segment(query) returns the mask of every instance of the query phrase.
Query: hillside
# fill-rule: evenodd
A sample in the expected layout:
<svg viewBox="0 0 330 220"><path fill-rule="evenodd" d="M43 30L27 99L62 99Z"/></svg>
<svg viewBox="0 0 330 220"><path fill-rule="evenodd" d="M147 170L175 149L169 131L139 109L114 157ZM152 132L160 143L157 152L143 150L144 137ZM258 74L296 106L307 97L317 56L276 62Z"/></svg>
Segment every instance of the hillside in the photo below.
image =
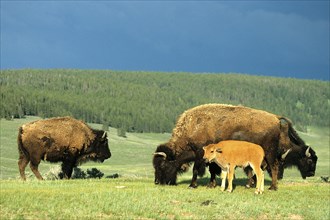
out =
<svg viewBox="0 0 330 220"><path fill-rule="evenodd" d="M276 114L283 115L290 118L299 130L306 130L306 126L312 125L321 126L329 126L329 120L323 120L329 116L330 99L329 82L323 81L265 77L236 74L208 74L144 72L125 72L106 70L80 70L58 69L45 70L31 69L21 70L2 70L0 80L1 94L0 117L5 118L16 117L20 118L26 115L32 115L46 117L70 115L88 122L99 123L131 132L171 132L177 117L185 110L200 104L211 103L239 104L268 111Z"/></svg>

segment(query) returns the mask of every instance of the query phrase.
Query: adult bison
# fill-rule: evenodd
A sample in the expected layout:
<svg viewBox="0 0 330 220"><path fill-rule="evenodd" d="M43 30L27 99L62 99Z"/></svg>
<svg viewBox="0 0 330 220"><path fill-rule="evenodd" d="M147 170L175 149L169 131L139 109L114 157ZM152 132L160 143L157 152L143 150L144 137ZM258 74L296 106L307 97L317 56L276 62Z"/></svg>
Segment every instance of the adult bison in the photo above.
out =
<svg viewBox="0 0 330 220"><path fill-rule="evenodd" d="M155 169L155 183L172 185L176 184L177 174L186 170L187 164L194 162L193 175L191 182L190 187L197 187L197 175L203 176L205 169L205 164L203 160L203 151L201 147L224 140L239 140L251 142L262 146L265 152L265 158L267 165L267 169L272 178L272 183L270 189L276 190L277 186L278 172L282 177L285 163L291 166L297 166L300 171L303 178L314 175L316 166L317 158L314 151L304 143L292 127L291 122L286 118L263 111L241 106L235 106L219 104L207 104L192 108L184 112L178 119L170 140L166 143L158 146L154 154L153 161L153 165ZM212 163L209 168L211 173L210 186L215 186L215 174L220 172L219 167Z"/></svg>
<svg viewBox="0 0 330 220"><path fill-rule="evenodd" d="M108 141L106 132L99 130L95 130L91 128L83 122L70 117L60 117L43 120L40 120L22 125L19 129L18 136L18 143L19 159L18 164L21 177L24 181L26 179L25 172L25 168L30 161L30 168L38 179L43 179L38 170L38 166L42 160L53 162L62 162L62 170L65 178L70 178L74 167L89 160L102 162L111 157L110 150L108 146Z"/></svg>

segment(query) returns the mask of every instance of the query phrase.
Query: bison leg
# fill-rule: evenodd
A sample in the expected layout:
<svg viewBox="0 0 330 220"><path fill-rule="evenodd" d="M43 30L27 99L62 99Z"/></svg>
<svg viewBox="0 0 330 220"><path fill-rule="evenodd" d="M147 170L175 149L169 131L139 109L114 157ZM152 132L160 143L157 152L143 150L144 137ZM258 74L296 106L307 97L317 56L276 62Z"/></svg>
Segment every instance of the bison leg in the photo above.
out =
<svg viewBox="0 0 330 220"><path fill-rule="evenodd" d="M39 163L36 163L32 161L30 163L30 167L32 171L39 180L43 180L42 176L41 175L38 170L38 166L40 162L39 160Z"/></svg>
<svg viewBox="0 0 330 220"><path fill-rule="evenodd" d="M197 188L197 181L198 169L197 165L198 167L197 163L195 163L193 169L193 176L191 181L191 185L190 183L189 188Z"/></svg>
<svg viewBox="0 0 330 220"><path fill-rule="evenodd" d="M269 190L276 190L278 189L277 184L278 167L277 162L276 161L275 164L271 166L271 172L272 182L270 187Z"/></svg>
<svg viewBox="0 0 330 220"><path fill-rule="evenodd" d="M190 186L188 187L191 188L197 188L197 176L200 175L198 176L203 176L203 175L205 171L205 164L204 160L196 160L193 167L193 175Z"/></svg>
<svg viewBox="0 0 330 220"><path fill-rule="evenodd" d="M283 179L284 170L284 166L283 162L280 162L278 170L278 178L279 180Z"/></svg>
<svg viewBox="0 0 330 220"><path fill-rule="evenodd" d="M29 158L25 157L27 156L21 155L20 155L18 163L20 175L22 179L22 180L26 180L25 171L26 166L27 166L30 161Z"/></svg>
<svg viewBox="0 0 330 220"><path fill-rule="evenodd" d="M65 179L70 179L72 175L73 170L75 163L71 161L66 161L62 163L62 171Z"/></svg>
<svg viewBox="0 0 330 220"><path fill-rule="evenodd" d="M209 188L215 188L216 186L216 176L215 172L211 171L211 168L209 168L210 174L211 174L210 181L208 185Z"/></svg>
<svg viewBox="0 0 330 220"><path fill-rule="evenodd" d="M248 181L246 185L246 188L250 188L255 186L256 180L256 176L254 175L253 174L251 167L247 166L249 167L245 167L244 169L244 173L245 172L248 178Z"/></svg>
<svg viewBox="0 0 330 220"><path fill-rule="evenodd" d="M38 167L41 161L41 157L39 153L38 155L39 151L38 153L30 154L31 155L30 158L30 167L32 171L39 180L43 180L42 176L41 175L38 170Z"/></svg>
<svg viewBox="0 0 330 220"><path fill-rule="evenodd" d="M193 176L189 188L197 188L197 176L203 176L205 172L205 166L206 166L205 162L203 158L204 152L203 150L197 150L199 151L195 152L196 156L194 163L193 170Z"/></svg>
<svg viewBox="0 0 330 220"><path fill-rule="evenodd" d="M216 183L216 175L219 175L221 172L221 168L215 163L210 163L209 166L209 171L211 175L210 180L208 187L211 188L215 188L217 184Z"/></svg>
<svg viewBox="0 0 330 220"><path fill-rule="evenodd" d="M279 163L277 159L274 160L274 159L268 157L267 159L267 153L266 156L268 166L266 168L272 179L272 182L270 187L269 190L277 190L277 184L279 168Z"/></svg>

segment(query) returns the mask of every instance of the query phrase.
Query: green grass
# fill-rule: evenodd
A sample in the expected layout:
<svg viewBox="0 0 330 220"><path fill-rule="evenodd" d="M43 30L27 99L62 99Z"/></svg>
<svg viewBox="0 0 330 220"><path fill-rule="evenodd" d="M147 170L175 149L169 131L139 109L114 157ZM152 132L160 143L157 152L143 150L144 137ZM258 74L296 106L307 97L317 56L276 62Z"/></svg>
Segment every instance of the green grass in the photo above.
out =
<svg viewBox="0 0 330 220"><path fill-rule="evenodd" d="M314 181L307 183L283 184L278 192L267 191L262 195L256 196L253 189L246 189L238 185L233 193L221 192L220 188L212 189L202 187L192 190L187 188L187 184L181 184L177 186L155 186L149 178L121 178L117 179L85 180L40 181L35 180L26 182L15 180L1 180L1 209L0 214L3 219L91 219L100 218L123 219L329 219L329 184Z"/></svg>
<svg viewBox="0 0 330 220"><path fill-rule="evenodd" d="M109 131L110 148L113 156L102 164L89 162L80 167L84 169L96 167L107 175L118 173L122 176L117 179L101 179L41 181L37 181L33 175L29 176L26 182L18 180L18 172L17 161L18 157L16 139L18 127L22 124L38 118L32 117L24 119L9 121L1 120L0 139L0 161L1 167L0 194L0 219L99 219L103 218L112 219L296 219L329 219L330 195L330 184L322 181L320 176L329 176L329 129L310 127L308 133L300 133L301 137L313 147L319 157L316 176L303 180L295 168L285 170L284 179L279 182L279 190L275 192L267 190L263 195L256 196L253 189L244 189L246 178L241 169L237 169L234 183L236 187L233 193L221 192L219 186L215 189L207 189L205 186L209 178L207 173L199 182L200 186L195 190L188 189L191 176L191 170L179 177L177 186L156 186L153 182L152 154L157 145L168 140L171 134L152 134L146 133L136 134L128 133L126 138L118 137L115 128ZM52 167L60 165L41 162L40 169L43 176ZM270 178L266 173L265 187L270 186ZM100 128L102 126L92 124L93 127ZM26 171L31 172L27 166Z"/></svg>

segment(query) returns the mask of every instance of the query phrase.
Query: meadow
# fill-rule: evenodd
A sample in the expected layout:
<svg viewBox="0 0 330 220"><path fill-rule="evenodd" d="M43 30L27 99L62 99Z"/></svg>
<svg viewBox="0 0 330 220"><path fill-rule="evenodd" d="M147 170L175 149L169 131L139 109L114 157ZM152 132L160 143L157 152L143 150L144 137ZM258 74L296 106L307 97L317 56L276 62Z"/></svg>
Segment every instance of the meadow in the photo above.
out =
<svg viewBox="0 0 330 220"><path fill-rule="evenodd" d="M106 176L115 174L119 174L119 178L56 180L37 181L27 166L26 172L30 174L26 182L20 181L17 163L18 156L16 140L18 127L26 122L38 119L37 117L28 117L24 119L5 120L1 118L0 135L0 194L0 219L7 219L295 219L330 219L330 183L322 181L321 176L330 176L329 159L329 128L313 127L308 127L308 133L298 133L316 152L319 157L315 176L303 180L296 168L286 169L283 180L279 181L279 191L267 191L262 195L254 195L254 189L245 189L246 178L240 168L236 170L235 188L233 193L221 192L219 187L210 190L206 187L209 177L208 171L204 178L199 179L199 187L193 190L188 188L191 176L191 170L179 177L177 186L162 186L154 185L153 180L152 154L158 144L165 142L171 137L169 133L158 134L154 133L126 133L127 138L119 137L115 128L109 128L109 145L113 156L103 163L97 163L89 162L79 167L84 170L95 167L102 171ZM41 162L40 169L42 176L60 165ZM270 186L270 177L266 173L265 187ZM91 124L92 127L101 129L102 125Z"/></svg>

